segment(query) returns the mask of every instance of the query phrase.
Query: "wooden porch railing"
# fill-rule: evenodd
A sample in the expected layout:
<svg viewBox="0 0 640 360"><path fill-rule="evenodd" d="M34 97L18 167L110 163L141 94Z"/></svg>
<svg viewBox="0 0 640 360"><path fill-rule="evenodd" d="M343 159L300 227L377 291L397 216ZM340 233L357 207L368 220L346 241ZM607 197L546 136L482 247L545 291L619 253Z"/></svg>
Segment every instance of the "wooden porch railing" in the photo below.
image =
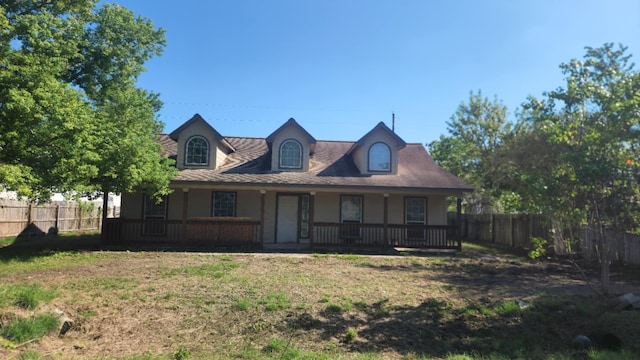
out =
<svg viewBox="0 0 640 360"><path fill-rule="evenodd" d="M102 234L104 242L109 244L140 243L194 246L219 246L260 245L260 222L242 218L207 219L190 219L186 221L186 230L181 220L152 220L109 218L104 221ZM443 225L364 224L359 223L314 223L313 228L313 246L396 247L461 250L461 239L458 235L458 227Z"/></svg>
<svg viewBox="0 0 640 360"><path fill-rule="evenodd" d="M436 249L452 249L461 250L461 239L458 235L458 227L446 225L418 225L390 224L386 225L382 224L348 223L314 223L313 230L313 246L381 246Z"/></svg>
<svg viewBox="0 0 640 360"><path fill-rule="evenodd" d="M175 245L221 246L232 245L236 246L243 245L260 244L260 222L241 218L236 220L227 218L221 219L190 219L186 221L186 230L181 220L152 220L114 218L104 220L102 236L104 242L109 244L140 243Z"/></svg>

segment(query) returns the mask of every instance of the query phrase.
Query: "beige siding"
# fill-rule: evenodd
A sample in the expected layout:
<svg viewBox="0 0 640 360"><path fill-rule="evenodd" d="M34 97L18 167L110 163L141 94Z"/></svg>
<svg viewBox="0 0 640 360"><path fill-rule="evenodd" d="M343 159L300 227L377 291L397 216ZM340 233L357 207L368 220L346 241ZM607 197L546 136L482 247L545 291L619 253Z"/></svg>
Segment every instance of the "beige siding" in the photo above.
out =
<svg viewBox="0 0 640 360"><path fill-rule="evenodd" d="M189 207L187 215L187 218L200 217L210 217L212 214L212 194L215 190L207 189L190 189L189 194Z"/></svg>
<svg viewBox="0 0 640 360"><path fill-rule="evenodd" d="M431 196L428 201L428 225L447 225L447 221L446 217L447 213L447 204L446 197L442 196Z"/></svg>
<svg viewBox="0 0 640 360"><path fill-rule="evenodd" d="M204 168L215 169L217 156L216 152L217 146L214 136L210 129L200 122L196 122L181 132L177 144L177 166L179 169L188 168ZM209 142L209 156L208 154L209 164L206 166L191 166L185 164L186 142L194 136L201 136Z"/></svg>
<svg viewBox="0 0 640 360"><path fill-rule="evenodd" d="M363 200L364 208L363 213L364 217L363 222L366 223L384 223L384 198L382 194L366 194Z"/></svg>
<svg viewBox="0 0 640 360"><path fill-rule="evenodd" d="M340 193L320 193L318 192L315 197L314 216L316 222L340 222Z"/></svg>
<svg viewBox="0 0 640 360"><path fill-rule="evenodd" d="M249 217L256 221L260 221L260 210L261 198L259 190L249 190L247 191L238 191L236 201L236 216L241 217Z"/></svg>
<svg viewBox="0 0 640 360"><path fill-rule="evenodd" d="M398 170L398 156L397 141L388 132L381 130L377 130L365 138L362 146L353 153L353 158L354 162L362 174L377 174L381 175L386 173L374 172L368 172L368 158L369 148L374 144L380 142L384 143L389 147L391 156L391 174L397 174Z"/></svg>
<svg viewBox="0 0 640 360"><path fill-rule="evenodd" d="M403 195L390 194L389 199L389 209L388 222L391 224L404 224L404 200L405 196Z"/></svg>
<svg viewBox="0 0 640 360"><path fill-rule="evenodd" d="M226 150L222 148L220 143L218 143L216 147L216 161L214 165L217 166L221 166L224 162L226 160L227 154Z"/></svg>
<svg viewBox="0 0 640 360"><path fill-rule="evenodd" d="M293 126L289 126L281 130L274 139L272 146L272 163L271 170L296 171L308 171L309 167L309 161L310 145L307 136L299 129ZM279 169L279 152L281 144L287 139L293 139L298 141L302 147L302 169L291 169L287 168L283 169Z"/></svg>

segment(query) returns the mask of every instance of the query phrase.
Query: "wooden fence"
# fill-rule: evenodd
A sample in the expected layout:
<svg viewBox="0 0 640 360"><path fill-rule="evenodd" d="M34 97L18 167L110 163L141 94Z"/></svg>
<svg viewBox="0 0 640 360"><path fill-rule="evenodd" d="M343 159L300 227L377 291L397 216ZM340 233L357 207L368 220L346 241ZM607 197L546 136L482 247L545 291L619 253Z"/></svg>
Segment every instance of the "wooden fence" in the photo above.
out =
<svg viewBox="0 0 640 360"><path fill-rule="evenodd" d="M577 242L573 249L567 248L562 237L553 236L551 229L551 221L539 215L518 214L514 215L500 214L463 214L461 220L462 240L487 242L506 245L513 247L532 248L532 238L537 237L547 240L555 253L560 254L576 253L585 259L596 260L598 256L596 243L600 234L590 226L585 226L573 232ZM629 264L640 264L640 235L622 234L611 231L607 231L605 235L611 247L611 260Z"/></svg>
<svg viewBox="0 0 640 360"><path fill-rule="evenodd" d="M610 258L612 261L630 264L640 264L640 235L615 233L614 231L606 231L604 235L610 245ZM596 227L586 226L582 230L581 239L582 237L582 246L580 246L581 254L584 258L594 260L598 259L597 245L600 234Z"/></svg>
<svg viewBox="0 0 640 360"><path fill-rule="evenodd" d="M463 238L468 240L488 242L506 245L513 247L531 247L531 237L539 237L547 239L549 235L550 227L542 216L537 215L519 214L465 214L461 216Z"/></svg>
<svg viewBox="0 0 640 360"><path fill-rule="evenodd" d="M83 231L99 231L101 227L102 208L91 203L79 204L75 202L64 202L41 205L28 204L17 202L11 202L0 205L0 238L15 236L34 236L52 233L57 233ZM110 207L108 213L112 217L119 216L119 207Z"/></svg>

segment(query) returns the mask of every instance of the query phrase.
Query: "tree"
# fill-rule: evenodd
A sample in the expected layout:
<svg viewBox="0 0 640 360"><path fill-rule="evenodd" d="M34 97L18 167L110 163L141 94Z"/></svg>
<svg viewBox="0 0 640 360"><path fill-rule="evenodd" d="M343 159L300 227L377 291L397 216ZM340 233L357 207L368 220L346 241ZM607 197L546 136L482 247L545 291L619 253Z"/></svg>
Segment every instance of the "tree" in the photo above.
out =
<svg viewBox="0 0 640 360"><path fill-rule="evenodd" d="M144 70L143 64L149 59L161 54L165 45L164 30L155 28L150 20L140 17L123 7L108 4L96 9L96 0L70 0L31 2L8 0L0 8L0 130L0 184L33 199L47 200L51 191L72 191L77 193L100 190L106 195L109 191L118 192L129 191L138 187L148 187L151 194L158 196L168 192L168 183L176 171L170 162L161 156L159 146L154 140L163 125L154 118L161 105L157 95L136 87L137 78Z"/></svg>
<svg viewBox="0 0 640 360"><path fill-rule="evenodd" d="M442 166L454 174L462 178L476 189L476 196L467 199L469 209L474 207L476 212L487 211L496 205L495 198L499 195L500 184L504 176L503 163L500 158L498 150L511 132L511 124L507 120L506 115L507 109L496 97L491 101L483 96L479 89L477 93L470 92L468 103L461 103L455 113L447 123L449 135L441 135L439 139L428 145L431 155Z"/></svg>
<svg viewBox="0 0 640 360"><path fill-rule="evenodd" d="M595 225L599 232L598 251L600 258L602 291L607 294L610 290L609 268L610 262L610 243L607 237L606 228L621 232L637 229L640 224L640 169L638 165L640 134L640 75L634 71L625 47L621 45L617 48L610 43L598 48L587 47L584 61L573 60L560 66L565 76L566 85L546 94L546 100L540 101L531 98L525 106L525 120L529 127L525 137L529 141L535 138L539 139L546 149L552 149L551 161L541 162L542 170L533 170L537 167L521 161L519 171L527 184L538 184L532 188L533 198L543 204L542 210L549 215L564 221ZM520 148L527 147L526 143L521 143Z"/></svg>

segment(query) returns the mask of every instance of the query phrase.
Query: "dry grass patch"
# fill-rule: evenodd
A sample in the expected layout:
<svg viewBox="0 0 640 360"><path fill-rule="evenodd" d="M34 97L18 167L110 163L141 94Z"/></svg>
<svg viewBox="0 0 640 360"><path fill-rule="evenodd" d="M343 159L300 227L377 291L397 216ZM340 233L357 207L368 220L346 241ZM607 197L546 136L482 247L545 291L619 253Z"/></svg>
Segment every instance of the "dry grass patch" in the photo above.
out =
<svg viewBox="0 0 640 360"><path fill-rule="evenodd" d="M444 358L459 355L515 358L528 354L541 359L554 354L577 354L570 343L575 332L597 320L610 325L622 320L605 317L606 309L589 299L587 288L569 266L463 253L456 256L405 256L237 254L207 254L172 252L91 252L82 254L82 261L73 262L74 255L52 254L29 258L30 266L17 266L17 271L9 273L5 267L16 263L8 260L0 269L0 283L20 283L26 279L60 289L53 302L76 320L75 327L63 337L49 336L16 350L2 348L0 356L15 357L27 352L55 358L309 358L313 359ZM521 309L517 300L527 301L528 309ZM625 330L635 325L625 320ZM633 344L631 334L623 342Z"/></svg>

